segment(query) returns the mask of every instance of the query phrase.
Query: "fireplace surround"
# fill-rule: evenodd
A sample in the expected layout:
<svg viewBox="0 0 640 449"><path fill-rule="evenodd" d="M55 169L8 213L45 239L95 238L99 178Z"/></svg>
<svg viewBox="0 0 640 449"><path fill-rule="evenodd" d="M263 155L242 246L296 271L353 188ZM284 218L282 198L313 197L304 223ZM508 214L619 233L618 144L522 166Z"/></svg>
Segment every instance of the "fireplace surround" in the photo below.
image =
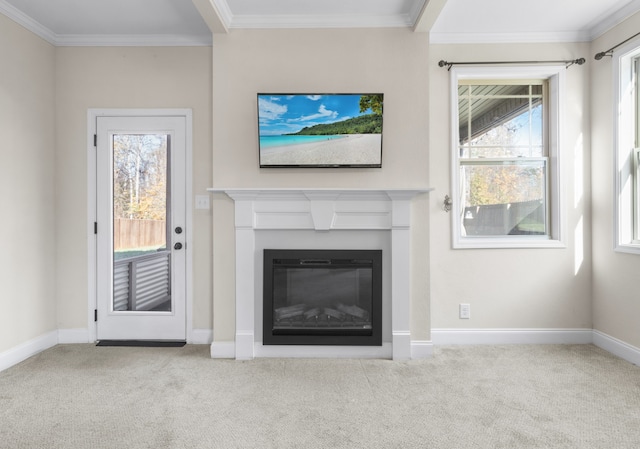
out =
<svg viewBox="0 0 640 449"><path fill-rule="evenodd" d="M213 358L233 358L247 360L257 357L370 357L400 360L427 357L431 354L431 345L427 342L412 342L410 329L411 215L411 199L417 195L428 192L432 189L381 189L231 188L210 188L211 193L224 193L234 201L235 221L235 341L212 341L211 354ZM317 249L334 247L335 239L359 242L359 246L368 249L387 247L384 279L388 279L386 299L388 310L383 317L383 327L388 326L388 337L383 336L383 346L289 345L265 345L262 339L262 283L262 249L274 246L274 239L286 244L276 246L291 249L295 241L297 248L313 247ZM381 239L385 242L365 243L370 239Z"/></svg>

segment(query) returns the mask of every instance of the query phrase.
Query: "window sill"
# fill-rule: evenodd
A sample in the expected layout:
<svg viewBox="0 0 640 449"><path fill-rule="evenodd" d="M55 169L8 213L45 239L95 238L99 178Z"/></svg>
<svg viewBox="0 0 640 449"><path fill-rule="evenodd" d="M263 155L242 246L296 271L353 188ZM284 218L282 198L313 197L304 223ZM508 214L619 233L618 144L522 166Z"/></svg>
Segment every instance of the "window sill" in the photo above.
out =
<svg viewBox="0 0 640 449"><path fill-rule="evenodd" d="M484 238L460 238L453 242L453 249L535 249L539 248L554 249L561 249L566 248L566 244L559 240L545 238L535 239L528 239Z"/></svg>
<svg viewBox="0 0 640 449"><path fill-rule="evenodd" d="M615 246L614 251L619 253L634 254L640 255L640 244L619 244Z"/></svg>

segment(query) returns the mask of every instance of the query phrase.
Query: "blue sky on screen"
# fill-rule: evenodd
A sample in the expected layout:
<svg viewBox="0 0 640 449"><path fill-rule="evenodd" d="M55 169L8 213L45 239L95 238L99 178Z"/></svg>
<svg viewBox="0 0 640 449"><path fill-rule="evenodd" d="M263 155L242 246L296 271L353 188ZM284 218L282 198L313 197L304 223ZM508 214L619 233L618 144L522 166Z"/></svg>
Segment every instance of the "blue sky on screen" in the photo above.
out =
<svg viewBox="0 0 640 449"><path fill-rule="evenodd" d="M322 124L337 122L362 115L359 111L359 104L360 94L328 95L290 95L258 94L259 122L259 132L260 136L278 135L295 133L306 127ZM372 112L368 111L364 114Z"/></svg>

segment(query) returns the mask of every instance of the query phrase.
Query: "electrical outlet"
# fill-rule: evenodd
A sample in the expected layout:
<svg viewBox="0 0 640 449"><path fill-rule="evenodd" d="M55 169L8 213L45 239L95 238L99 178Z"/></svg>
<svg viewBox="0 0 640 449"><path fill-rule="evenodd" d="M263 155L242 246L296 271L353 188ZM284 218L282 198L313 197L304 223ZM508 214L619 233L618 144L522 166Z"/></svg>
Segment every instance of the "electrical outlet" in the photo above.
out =
<svg viewBox="0 0 640 449"><path fill-rule="evenodd" d="M209 196L207 195L196 195L195 198L195 208L198 209L202 209L206 210L210 209L210 203Z"/></svg>
<svg viewBox="0 0 640 449"><path fill-rule="evenodd" d="M459 303L459 318L462 319L470 319L470 304L465 303L461 303L460 305Z"/></svg>

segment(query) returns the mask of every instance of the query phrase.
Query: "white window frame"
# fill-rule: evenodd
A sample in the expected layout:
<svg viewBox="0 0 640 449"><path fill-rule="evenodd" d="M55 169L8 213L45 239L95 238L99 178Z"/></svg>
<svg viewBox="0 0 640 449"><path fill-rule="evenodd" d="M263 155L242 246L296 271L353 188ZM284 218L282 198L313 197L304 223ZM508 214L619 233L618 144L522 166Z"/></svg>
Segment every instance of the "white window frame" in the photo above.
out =
<svg viewBox="0 0 640 449"><path fill-rule="evenodd" d="M451 210L452 218L452 245L454 249L486 248L566 248L561 224L563 220L562 208L563 198L560 180L561 160L559 152L560 132L562 128L562 102L565 90L566 66L513 66L491 67L453 67L450 72L451 118L451 188L453 201ZM459 140L458 111L458 80L473 80L474 79L517 80L548 79L547 111L548 111L547 147L548 166L547 209L549 216L549 233L544 236L525 235L521 236L479 236L467 237L462 235L460 215L461 209L460 161L458 144Z"/></svg>
<svg viewBox="0 0 640 449"><path fill-rule="evenodd" d="M639 238L640 228L640 174L636 148L639 131L637 103L637 93L638 80L634 79L633 65L635 60L640 58L640 39L636 39L616 50L612 58L614 89L614 99L617 106L614 110L614 146L615 152L614 168L615 172L614 201L615 208L614 221L614 251L635 254L640 254L640 242Z"/></svg>

